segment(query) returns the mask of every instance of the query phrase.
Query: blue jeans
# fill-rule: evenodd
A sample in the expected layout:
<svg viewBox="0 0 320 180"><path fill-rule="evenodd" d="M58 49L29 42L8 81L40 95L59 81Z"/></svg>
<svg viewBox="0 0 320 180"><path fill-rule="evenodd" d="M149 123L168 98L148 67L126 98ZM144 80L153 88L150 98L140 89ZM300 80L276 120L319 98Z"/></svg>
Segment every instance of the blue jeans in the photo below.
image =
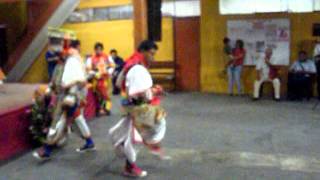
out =
<svg viewBox="0 0 320 180"><path fill-rule="evenodd" d="M241 94L242 90L241 84L241 80L242 66L229 66L228 69L228 78L229 82L228 87L229 94L233 94L233 91L234 83L236 83L238 92L238 94Z"/></svg>

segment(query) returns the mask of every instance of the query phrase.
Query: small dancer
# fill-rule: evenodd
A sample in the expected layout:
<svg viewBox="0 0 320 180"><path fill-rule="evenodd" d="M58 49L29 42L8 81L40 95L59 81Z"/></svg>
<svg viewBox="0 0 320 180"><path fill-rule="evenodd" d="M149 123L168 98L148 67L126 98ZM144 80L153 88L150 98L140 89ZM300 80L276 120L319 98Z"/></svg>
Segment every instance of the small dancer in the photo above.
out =
<svg viewBox="0 0 320 180"><path fill-rule="evenodd" d="M103 44L98 42L99 43L96 43L94 47L95 53L90 57L88 59L86 63L86 68L91 77L91 80L95 94L96 94L97 100L99 103L99 107L97 107L97 115L104 115L102 114L110 115L111 113L112 103L111 99L112 87L112 75L114 71L115 67L114 61L113 61L112 57L107 55L103 52L104 48Z"/></svg>

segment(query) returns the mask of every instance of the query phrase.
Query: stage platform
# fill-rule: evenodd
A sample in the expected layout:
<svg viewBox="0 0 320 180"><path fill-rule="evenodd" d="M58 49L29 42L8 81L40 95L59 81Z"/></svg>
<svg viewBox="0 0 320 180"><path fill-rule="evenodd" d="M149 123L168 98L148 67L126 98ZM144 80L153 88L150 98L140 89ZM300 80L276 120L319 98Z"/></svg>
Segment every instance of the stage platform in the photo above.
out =
<svg viewBox="0 0 320 180"><path fill-rule="evenodd" d="M19 108L19 107L23 107L31 104L32 102L33 93L36 88L39 85L29 84L18 84L12 83L14 84L8 84L0 85L0 114L4 113L4 112Z"/></svg>
<svg viewBox="0 0 320 180"><path fill-rule="evenodd" d="M28 118L28 111L32 104L32 100L34 91L38 86L38 84L4 84L0 86L0 150L0 162L11 158L18 155L31 149L31 139L29 131L30 120ZM92 120L95 116L96 108L95 98L93 92L89 89L87 97L87 105L85 109L85 115L88 120Z"/></svg>

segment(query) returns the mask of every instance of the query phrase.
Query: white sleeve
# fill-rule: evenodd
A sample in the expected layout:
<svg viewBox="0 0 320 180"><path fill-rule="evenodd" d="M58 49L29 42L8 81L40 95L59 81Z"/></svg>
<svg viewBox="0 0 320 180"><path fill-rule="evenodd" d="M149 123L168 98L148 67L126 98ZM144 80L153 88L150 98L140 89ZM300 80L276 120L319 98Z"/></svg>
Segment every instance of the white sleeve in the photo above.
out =
<svg viewBox="0 0 320 180"><path fill-rule="evenodd" d="M295 70L296 70L297 62L296 62L294 63L293 63L289 69L290 71Z"/></svg>
<svg viewBox="0 0 320 180"><path fill-rule="evenodd" d="M256 65L256 70L261 70L262 68L262 59L260 57Z"/></svg>
<svg viewBox="0 0 320 180"><path fill-rule="evenodd" d="M85 82L86 80L86 76L85 71L83 65L80 61L80 60L75 57L69 57L66 62L62 78L62 84L63 86L67 86L72 84L76 82Z"/></svg>
<svg viewBox="0 0 320 180"><path fill-rule="evenodd" d="M110 75L113 74L115 68L113 66L111 67L109 66L107 70L108 70L108 74ZM112 56L108 56L108 61L110 66L110 64L114 65L115 64L113 59Z"/></svg>
<svg viewBox="0 0 320 180"><path fill-rule="evenodd" d="M317 72L316 67L314 61L312 61L310 60L309 64L309 68L308 68L310 73L316 73Z"/></svg>
<svg viewBox="0 0 320 180"><path fill-rule="evenodd" d="M139 93L146 93L153 85L152 77L151 76L147 69L143 66L141 65L135 65L135 66L131 68L127 74L125 83L128 93L129 96L132 96Z"/></svg>
<svg viewBox="0 0 320 180"><path fill-rule="evenodd" d="M111 64L115 64L114 60L113 60L112 56L108 56L109 63Z"/></svg>
<svg viewBox="0 0 320 180"><path fill-rule="evenodd" d="M315 57L319 55L320 55L320 43L317 43L314 49L314 55L313 53L314 57Z"/></svg>
<svg viewBox="0 0 320 180"><path fill-rule="evenodd" d="M86 61L86 68L91 69L92 67L92 59L90 56Z"/></svg>

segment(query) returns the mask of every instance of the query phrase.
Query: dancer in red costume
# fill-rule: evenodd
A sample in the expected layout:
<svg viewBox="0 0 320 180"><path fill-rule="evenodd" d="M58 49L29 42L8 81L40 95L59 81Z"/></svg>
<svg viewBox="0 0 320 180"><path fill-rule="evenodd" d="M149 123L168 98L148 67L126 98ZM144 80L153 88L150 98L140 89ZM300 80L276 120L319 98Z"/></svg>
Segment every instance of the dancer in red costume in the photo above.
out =
<svg viewBox="0 0 320 180"><path fill-rule="evenodd" d="M166 129L165 110L160 105L160 98L159 98L163 91L160 86L153 86L153 82L150 74L147 68L153 59L158 47L153 41L143 41L139 47L137 52L132 55L126 62L125 66L118 80L118 85L122 86L123 91L126 93L126 97L122 102L123 107L128 114L109 130L109 134L111 135L114 147L117 153L126 156L126 163L123 173L125 176L136 177L143 177L147 175L147 172L138 167L136 163L137 156L137 152L135 148L137 145L142 144L146 146L154 155L156 155L162 159L170 158L164 155L161 146L161 142L165 135Z"/></svg>
<svg viewBox="0 0 320 180"><path fill-rule="evenodd" d="M95 52L87 61L86 64L86 68L91 77L91 82L98 101L99 103L99 107L97 107L98 111L97 114L99 115L103 114L110 115L112 106L111 96L112 88L112 74L114 70L115 66L115 65L112 58L104 53L103 50L104 49L103 44L98 42L99 43L96 43L94 48Z"/></svg>

